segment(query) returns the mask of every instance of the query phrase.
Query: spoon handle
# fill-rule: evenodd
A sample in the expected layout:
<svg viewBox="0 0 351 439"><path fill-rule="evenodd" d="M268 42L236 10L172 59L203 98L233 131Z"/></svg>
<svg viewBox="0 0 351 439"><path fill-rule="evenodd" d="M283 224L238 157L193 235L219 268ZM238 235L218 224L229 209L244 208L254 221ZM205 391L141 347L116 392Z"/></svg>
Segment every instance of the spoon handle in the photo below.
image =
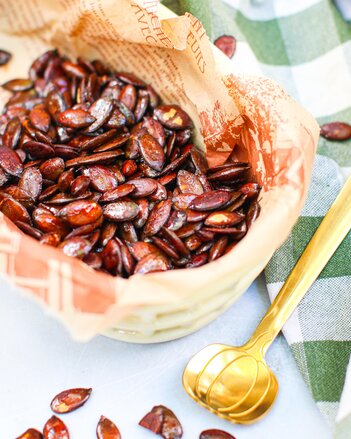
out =
<svg viewBox="0 0 351 439"><path fill-rule="evenodd" d="M266 351L301 300L314 282L345 237L351 228L351 178L350 176L344 186L294 267L283 286L254 333L252 337L246 345L247 349L259 350L263 356Z"/></svg>

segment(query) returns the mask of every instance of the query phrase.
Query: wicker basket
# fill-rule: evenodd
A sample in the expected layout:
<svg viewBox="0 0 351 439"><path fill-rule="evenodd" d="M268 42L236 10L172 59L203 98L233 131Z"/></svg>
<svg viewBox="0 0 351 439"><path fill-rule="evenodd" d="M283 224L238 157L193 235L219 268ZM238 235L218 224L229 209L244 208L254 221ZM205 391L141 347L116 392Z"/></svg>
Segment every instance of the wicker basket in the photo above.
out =
<svg viewBox="0 0 351 439"><path fill-rule="evenodd" d="M160 342L184 336L195 331L217 317L238 299L263 269L275 251L286 238L298 216L307 192L319 132L319 128L313 118L272 81L264 78L233 76L233 63L216 47L212 46L216 72L222 79L228 93L222 98L234 101L244 120L236 150L238 160L249 161L258 180L264 188L260 202L262 209L261 214L242 241L230 252L217 260L198 268L173 270L167 272L133 276L127 280L96 272L77 259L70 258L54 248L40 245L36 240L20 232L15 225L0 213L0 272L19 288L38 300L45 308L67 325L74 337L80 340L87 340L99 332L122 341L142 343ZM160 18L168 18L174 15L163 6L160 11ZM212 120L221 128L223 124L214 107ZM26 56L26 46L18 36L19 52ZM16 36L4 37L4 47L10 46ZM185 107L194 120L198 115L192 106ZM231 124L224 130L229 138L227 142L232 143ZM23 67L13 64L14 71ZM196 142L201 141L197 131ZM216 99L218 89L213 89Z"/></svg>

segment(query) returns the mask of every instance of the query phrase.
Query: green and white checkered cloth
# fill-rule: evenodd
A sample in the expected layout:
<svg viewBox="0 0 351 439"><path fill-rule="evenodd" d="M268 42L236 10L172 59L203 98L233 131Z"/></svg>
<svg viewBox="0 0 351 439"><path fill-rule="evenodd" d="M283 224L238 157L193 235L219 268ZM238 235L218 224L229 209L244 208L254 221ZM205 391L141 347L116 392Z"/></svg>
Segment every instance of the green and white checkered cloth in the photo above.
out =
<svg viewBox="0 0 351 439"><path fill-rule="evenodd" d="M351 122L351 24L351 0L311 0L165 0L164 4L179 14L189 11L202 21L212 41L224 34L235 36L238 42L236 52L232 60L237 72L263 74L273 78L286 88L288 92L314 115L320 124L330 121L342 121ZM350 233L303 300L284 328L284 333L303 376L318 406L339 439L351 438L351 235ZM269 293L272 299L277 293L341 188L346 176L351 173L351 142L332 142L321 138L308 199L299 219L287 241L275 254L265 271ZM343 18L335 4L341 9Z"/></svg>

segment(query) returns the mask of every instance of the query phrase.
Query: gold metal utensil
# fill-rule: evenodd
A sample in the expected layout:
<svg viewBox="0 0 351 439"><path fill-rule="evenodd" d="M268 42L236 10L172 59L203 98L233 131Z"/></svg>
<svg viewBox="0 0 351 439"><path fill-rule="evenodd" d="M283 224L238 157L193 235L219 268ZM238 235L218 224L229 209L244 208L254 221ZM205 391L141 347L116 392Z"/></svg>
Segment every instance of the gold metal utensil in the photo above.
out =
<svg viewBox="0 0 351 439"><path fill-rule="evenodd" d="M215 414L232 422L245 424L254 422L266 414L271 407L276 397L278 389L278 381L264 360L265 353L305 294L313 283L345 237L351 228L351 177L350 177L325 217L264 317L251 338L246 344L240 347L234 347L222 344L212 344L203 349L190 360L184 372L183 379L183 384L186 391L195 401Z"/></svg>

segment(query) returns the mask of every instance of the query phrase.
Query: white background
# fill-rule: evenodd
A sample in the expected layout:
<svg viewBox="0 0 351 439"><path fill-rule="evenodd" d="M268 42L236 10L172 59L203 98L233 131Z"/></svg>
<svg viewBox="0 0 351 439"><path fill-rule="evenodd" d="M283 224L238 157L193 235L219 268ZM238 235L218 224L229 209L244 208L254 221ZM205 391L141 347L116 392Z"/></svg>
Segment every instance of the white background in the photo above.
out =
<svg viewBox="0 0 351 439"><path fill-rule="evenodd" d="M316 407L301 377L284 338L280 336L268 352L267 360L276 374L280 385L280 392L273 409L262 421L250 426L232 425L201 408L187 396L181 385L182 371L188 359L205 345L214 342L241 344L249 337L268 306L268 299L263 279L259 279L233 307L214 322L195 334L176 341L155 345L133 345L115 341L101 336L86 344L74 343L64 328L35 304L0 280L0 439L14 439L31 426L40 429L51 415L49 404L53 396L60 391L72 387L93 387L92 396L85 406L75 412L61 416L71 431L71 439L96 439L95 428L101 414L112 419L121 430L123 439L151 439L158 436L137 426L138 422L153 405L162 404L172 409L182 422L184 429L184 439L197 439L201 431L208 428L220 428L234 434L237 439L331 439L331 434Z"/></svg>

